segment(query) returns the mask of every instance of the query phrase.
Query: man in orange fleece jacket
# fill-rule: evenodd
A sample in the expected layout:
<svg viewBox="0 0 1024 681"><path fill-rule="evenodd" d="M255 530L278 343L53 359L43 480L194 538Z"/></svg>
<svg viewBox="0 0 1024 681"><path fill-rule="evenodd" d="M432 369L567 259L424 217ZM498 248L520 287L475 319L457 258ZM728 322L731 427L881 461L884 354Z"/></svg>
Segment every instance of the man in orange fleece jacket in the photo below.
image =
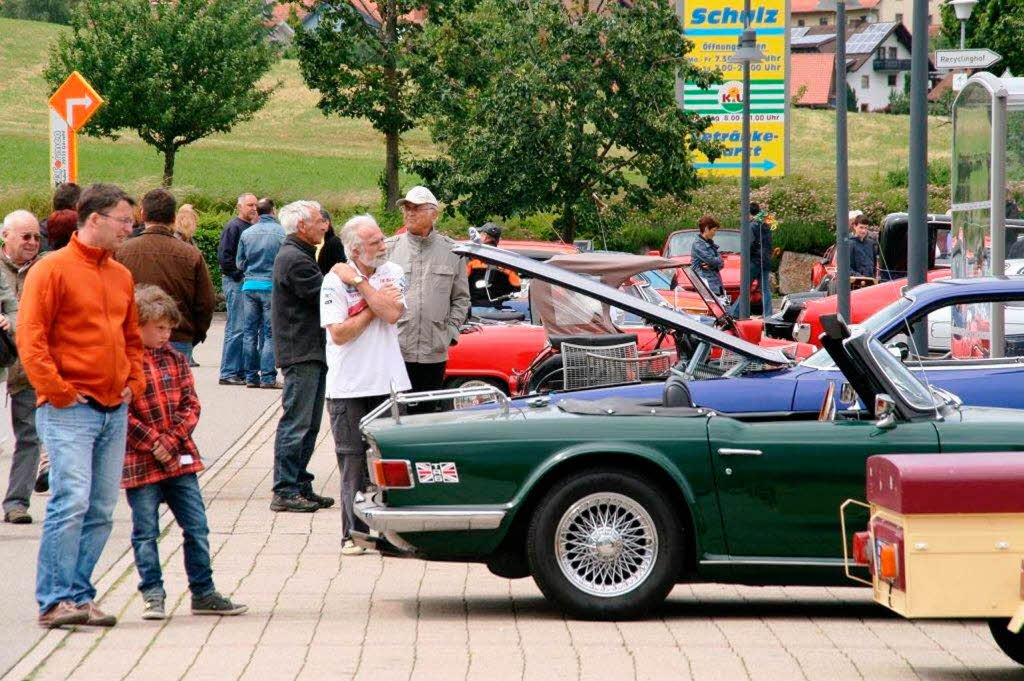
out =
<svg viewBox="0 0 1024 681"><path fill-rule="evenodd" d="M83 191L78 204L78 228L69 245L37 263L26 278L17 325L17 345L24 369L37 394L37 428L50 458L51 493L42 530L37 568L36 598L39 605L39 625L50 628L73 624L112 626L117 620L96 608L92 572L110 534L125 454L128 403L146 388L142 365L143 348L138 328L131 273L110 256L132 231L132 209L125 194L116 186L96 184Z"/></svg>

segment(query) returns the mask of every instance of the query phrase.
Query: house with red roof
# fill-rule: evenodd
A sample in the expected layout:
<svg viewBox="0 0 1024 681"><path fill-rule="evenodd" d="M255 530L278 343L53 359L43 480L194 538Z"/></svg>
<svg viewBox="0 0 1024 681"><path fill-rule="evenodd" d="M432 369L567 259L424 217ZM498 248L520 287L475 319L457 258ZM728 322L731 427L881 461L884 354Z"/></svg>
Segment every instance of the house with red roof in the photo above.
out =
<svg viewBox="0 0 1024 681"><path fill-rule="evenodd" d="M862 111L881 111L887 108L894 93L904 93L911 66L911 35L901 22L862 22L848 29L846 40L846 84L856 96L857 108ZM835 26L819 25L814 26L790 27L790 37L792 74L790 88L791 97L801 106L834 106L837 89L841 100L845 102L845 88L841 85L837 88L834 75L836 44ZM803 90L804 95L797 100L796 95Z"/></svg>
<svg viewBox="0 0 1024 681"><path fill-rule="evenodd" d="M836 0L790 0L791 26L796 27L826 26L835 24ZM849 24L854 25L864 22L878 21L878 5L885 0L846 0L846 16Z"/></svg>

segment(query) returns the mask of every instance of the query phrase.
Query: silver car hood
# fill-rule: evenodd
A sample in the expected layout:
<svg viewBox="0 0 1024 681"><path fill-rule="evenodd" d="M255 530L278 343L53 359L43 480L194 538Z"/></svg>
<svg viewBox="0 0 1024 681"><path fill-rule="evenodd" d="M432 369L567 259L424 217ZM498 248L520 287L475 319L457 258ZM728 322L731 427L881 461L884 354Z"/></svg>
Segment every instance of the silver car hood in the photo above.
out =
<svg viewBox="0 0 1024 681"><path fill-rule="evenodd" d="M693 316L648 302L626 294L590 278L495 247L467 242L453 247L453 252L461 256L476 258L488 263L509 268L527 276L554 284L639 316L647 321L728 349L746 358L784 367L796 362L779 350L761 347L703 323Z"/></svg>

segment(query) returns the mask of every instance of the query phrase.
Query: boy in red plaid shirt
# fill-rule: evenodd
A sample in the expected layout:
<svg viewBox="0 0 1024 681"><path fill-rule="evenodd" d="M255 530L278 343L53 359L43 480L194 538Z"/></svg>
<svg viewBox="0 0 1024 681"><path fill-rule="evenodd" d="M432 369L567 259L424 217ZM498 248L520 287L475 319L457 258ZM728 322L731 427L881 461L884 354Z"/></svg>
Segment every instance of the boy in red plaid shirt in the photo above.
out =
<svg viewBox="0 0 1024 681"><path fill-rule="evenodd" d="M122 483L132 510L132 544L136 565L141 579L139 588L145 602L142 619L165 620L165 597L157 542L159 535L159 504L165 501L183 530L185 566L191 592L191 610L193 614L216 615L236 615L247 611L247 606L233 603L216 591L213 581L205 510L196 474L204 468L191 435L200 415L200 406L187 358L169 345L170 334L180 321L180 313L174 300L158 286L140 285L135 292L140 334L146 349L143 364L146 381L146 391L132 400L128 418L127 447Z"/></svg>

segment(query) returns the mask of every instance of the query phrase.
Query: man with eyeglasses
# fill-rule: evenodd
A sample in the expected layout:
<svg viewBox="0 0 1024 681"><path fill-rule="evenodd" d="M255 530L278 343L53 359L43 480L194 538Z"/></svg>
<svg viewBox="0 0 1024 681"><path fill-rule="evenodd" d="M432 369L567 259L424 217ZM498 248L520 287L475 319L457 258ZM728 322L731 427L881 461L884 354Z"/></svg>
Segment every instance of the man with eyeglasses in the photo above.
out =
<svg viewBox="0 0 1024 681"><path fill-rule="evenodd" d="M84 190L78 204L78 229L67 246L45 257L28 271L18 316L16 343L24 369L37 394L37 427L50 459L50 495L39 547L36 592L40 627L54 628L72 624L113 627L117 618L100 611L93 602L96 594L91 575L112 529L112 515L118 498L126 447L127 409L134 396L144 394L143 345L139 333L132 274L111 256L133 230L132 208L123 191L113 185L95 184Z"/></svg>
<svg viewBox="0 0 1024 681"><path fill-rule="evenodd" d="M16 361L8 370L7 389L11 405L11 417L15 440L15 444L7 491L3 502L4 522L16 524L32 523L32 518L28 511L40 457L40 446L35 424L36 394L25 374L20 361ZM28 271L40 259L41 231L36 218L29 211L19 210L6 215L3 222L3 246L0 252L0 293L3 317L0 327L12 335L16 324L18 304Z"/></svg>
<svg viewBox="0 0 1024 681"><path fill-rule="evenodd" d="M450 345L457 343L461 324L467 319L470 306L470 297L466 266L460 257L451 252L455 242L435 229L439 211L438 201L427 187L415 186L397 203L403 214L405 231L386 240L389 260L404 269L406 281L406 307L398 323L399 340L407 372L414 392L439 389L442 384ZM424 410L434 410L438 404L426 404Z"/></svg>

